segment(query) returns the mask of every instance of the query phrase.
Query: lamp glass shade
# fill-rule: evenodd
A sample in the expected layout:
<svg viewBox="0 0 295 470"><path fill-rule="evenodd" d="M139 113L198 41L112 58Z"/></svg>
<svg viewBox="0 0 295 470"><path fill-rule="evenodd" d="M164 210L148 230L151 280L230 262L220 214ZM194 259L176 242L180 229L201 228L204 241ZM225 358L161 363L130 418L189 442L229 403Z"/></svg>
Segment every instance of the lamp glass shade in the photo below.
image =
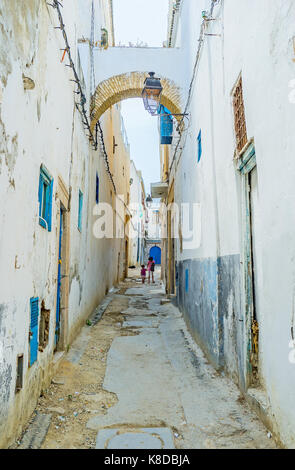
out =
<svg viewBox="0 0 295 470"><path fill-rule="evenodd" d="M149 77L147 77L144 84L144 88L142 92L142 96L144 104L145 109L152 115L156 114L161 102L161 96L163 89L159 78L154 77L154 72L150 72Z"/></svg>

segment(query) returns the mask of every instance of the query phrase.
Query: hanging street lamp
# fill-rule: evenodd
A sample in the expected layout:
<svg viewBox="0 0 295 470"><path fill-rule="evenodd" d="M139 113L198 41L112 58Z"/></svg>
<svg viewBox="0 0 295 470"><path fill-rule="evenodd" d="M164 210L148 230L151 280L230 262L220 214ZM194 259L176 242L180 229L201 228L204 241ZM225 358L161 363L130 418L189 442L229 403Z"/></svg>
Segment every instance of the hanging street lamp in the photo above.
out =
<svg viewBox="0 0 295 470"><path fill-rule="evenodd" d="M144 86L142 93L143 100L145 109L152 115L156 115L161 102L161 96L163 89L160 79L155 77L155 72L150 72L148 77L145 79Z"/></svg>
<svg viewBox="0 0 295 470"><path fill-rule="evenodd" d="M145 78L144 87L142 91L142 96L144 104L145 109L153 116L167 116L167 115L175 117L181 117L183 118L189 115L186 113L173 113L168 110L167 109L164 113L160 112L161 99L162 91L163 93L163 88L161 83L160 78L155 77L155 72L149 72L149 77ZM162 109L165 109L163 105Z"/></svg>

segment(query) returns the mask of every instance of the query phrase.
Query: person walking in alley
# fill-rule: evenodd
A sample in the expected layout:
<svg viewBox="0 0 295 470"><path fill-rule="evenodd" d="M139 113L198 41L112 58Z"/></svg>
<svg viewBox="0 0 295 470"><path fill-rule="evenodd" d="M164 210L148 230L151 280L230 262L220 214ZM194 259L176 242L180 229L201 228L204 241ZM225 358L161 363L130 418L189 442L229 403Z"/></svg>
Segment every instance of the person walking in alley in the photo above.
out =
<svg viewBox="0 0 295 470"><path fill-rule="evenodd" d="M153 259L153 257L149 257L148 263L147 267L149 275L148 276L148 283L150 283L150 280L152 274L152 283L155 283L154 278L155 263Z"/></svg>
<svg viewBox="0 0 295 470"><path fill-rule="evenodd" d="M145 265L142 265L141 268L142 268L141 271L141 275L143 285L145 283L146 275L146 270Z"/></svg>

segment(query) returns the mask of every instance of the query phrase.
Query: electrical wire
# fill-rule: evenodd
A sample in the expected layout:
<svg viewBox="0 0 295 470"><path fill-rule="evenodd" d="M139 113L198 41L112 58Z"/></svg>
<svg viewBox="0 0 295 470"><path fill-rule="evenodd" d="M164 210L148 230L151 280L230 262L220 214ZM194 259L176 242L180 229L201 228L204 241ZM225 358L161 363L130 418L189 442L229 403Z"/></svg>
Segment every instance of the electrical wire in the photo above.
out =
<svg viewBox="0 0 295 470"><path fill-rule="evenodd" d="M72 69L74 76L74 81L76 84L78 89L75 93L80 95L80 103L76 103L77 108L81 113L83 118L82 121L89 133L88 137L92 144L94 149L98 150L98 131L101 151L103 155L107 172L115 193L117 193L116 187L110 169L108 156L105 145L103 132L100 121L96 123L94 136L91 130L90 125L85 106L87 101L83 90L81 82L76 70L71 54L68 38L66 33L61 10L62 4L57 0L53 0L52 4L47 2L47 4L57 10L60 26L54 28L57 29L61 29L66 48L62 50L67 53L69 61L66 65ZM92 9L91 28L91 36L94 36L94 8ZM94 66L93 68L93 73L92 77L94 81L94 87L95 83ZM93 44L90 44L93 54ZM125 203L123 204L127 207Z"/></svg>
<svg viewBox="0 0 295 470"><path fill-rule="evenodd" d="M202 47L203 46L205 30L207 21L204 19L201 24L200 33L198 41L198 47L195 60L192 76L190 83L186 104L184 110L184 114L179 123L177 129L180 134L169 169L169 173L170 173L175 160L177 155L178 149L182 150L179 156L179 159L181 155L186 141L185 139L184 145L180 148L179 148L184 132L182 129L184 119L184 115L187 114L193 92L193 88L194 84L201 55ZM220 0L211 0L210 17L213 15L214 7Z"/></svg>
<svg viewBox="0 0 295 470"><path fill-rule="evenodd" d="M76 102L76 106L80 107L79 111L80 111L83 117L82 121L84 125L87 129L89 133L88 137L92 143L95 149L97 149L97 144L91 130L85 106L86 102L86 98L83 90L81 82L76 70L74 63L72 59L71 51L66 31L65 30L65 23L64 25L61 9L64 6L57 0L52 0L53 2L52 4L47 2L47 4L57 10L59 22L60 26L55 27L55 29L60 29L62 33L66 47L62 50L67 52L69 63L65 65L72 69L74 77L71 81L75 82L79 91L74 92L80 96L80 103Z"/></svg>

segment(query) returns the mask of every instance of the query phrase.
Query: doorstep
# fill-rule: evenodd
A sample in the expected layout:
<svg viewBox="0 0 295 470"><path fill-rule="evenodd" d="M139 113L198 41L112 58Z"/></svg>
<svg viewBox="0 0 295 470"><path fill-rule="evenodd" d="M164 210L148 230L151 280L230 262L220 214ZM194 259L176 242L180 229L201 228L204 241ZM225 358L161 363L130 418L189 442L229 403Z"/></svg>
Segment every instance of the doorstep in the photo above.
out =
<svg viewBox="0 0 295 470"><path fill-rule="evenodd" d="M55 352L53 356L53 364L56 365L57 365L64 356L65 355L65 351L57 351L59 352Z"/></svg>
<svg viewBox="0 0 295 470"><path fill-rule="evenodd" d="M175 294L167 294L167 299L176 299L177 295Z"/></svg>
<svg viewBox="0 0 295 470"><path fill-rule="evenodd" d="M272 436L279 445L282 445L278 436L275 432L274 427L274 416L271 412L271 408L269 402L266 392L261 388L255 388L253 387L244 392L244 396L247 402L250 406L256 413L259 418L267 429L272 433Z"/></svg>

